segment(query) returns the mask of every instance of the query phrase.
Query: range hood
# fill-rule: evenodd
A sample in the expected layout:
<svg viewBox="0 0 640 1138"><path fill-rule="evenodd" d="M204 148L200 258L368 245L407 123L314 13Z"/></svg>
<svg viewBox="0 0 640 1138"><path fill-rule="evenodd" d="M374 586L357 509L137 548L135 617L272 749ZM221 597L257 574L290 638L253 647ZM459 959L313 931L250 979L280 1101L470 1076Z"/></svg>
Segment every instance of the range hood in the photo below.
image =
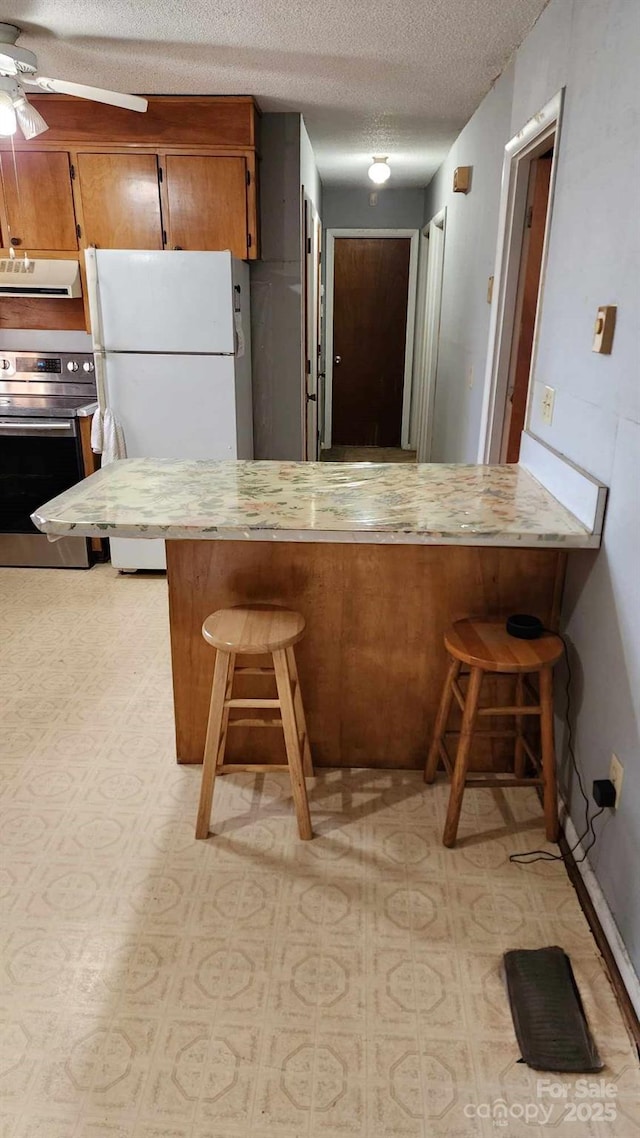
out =
<svg viewBox="0 0 640 1138"><path fill-rule="evenodd" d="M43 298L73 298L81 296L81 285L78 260L33 259L21 257L0 259L0 296Z"/></svg>

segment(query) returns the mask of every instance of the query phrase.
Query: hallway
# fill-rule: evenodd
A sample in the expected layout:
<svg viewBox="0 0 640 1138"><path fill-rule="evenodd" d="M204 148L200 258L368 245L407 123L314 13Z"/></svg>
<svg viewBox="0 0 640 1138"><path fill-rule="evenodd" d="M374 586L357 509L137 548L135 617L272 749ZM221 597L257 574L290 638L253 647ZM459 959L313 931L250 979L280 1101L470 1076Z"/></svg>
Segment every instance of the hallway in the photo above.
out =
<svg viewBox="0 0 640 1138"><path fill-rule="evenodd" d="M411 450L404 450L400 448L344 446L336 446L324 450L321 454L321 461L328 462L337 462L410 463L416 461L416 452Z"/></svg>

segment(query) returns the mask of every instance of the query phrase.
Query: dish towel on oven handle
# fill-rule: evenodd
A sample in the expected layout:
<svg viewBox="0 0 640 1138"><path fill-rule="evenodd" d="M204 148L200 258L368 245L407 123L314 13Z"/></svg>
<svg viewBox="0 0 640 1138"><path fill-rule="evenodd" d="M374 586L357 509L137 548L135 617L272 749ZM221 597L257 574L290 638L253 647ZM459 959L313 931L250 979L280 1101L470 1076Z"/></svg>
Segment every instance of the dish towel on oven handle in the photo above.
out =
<svg viewBox="0 0 640 1138"><path fill-rule="evenodd" d="M105 359L102 344L102 331L95 248L91 247L85 250L85 258L88 295L94 346L95 371L98 408L93 416L91 428L91 447L93 452L102 455L102 466L126 457L126 447L123 429L107 403L105 376Z"/></svg>

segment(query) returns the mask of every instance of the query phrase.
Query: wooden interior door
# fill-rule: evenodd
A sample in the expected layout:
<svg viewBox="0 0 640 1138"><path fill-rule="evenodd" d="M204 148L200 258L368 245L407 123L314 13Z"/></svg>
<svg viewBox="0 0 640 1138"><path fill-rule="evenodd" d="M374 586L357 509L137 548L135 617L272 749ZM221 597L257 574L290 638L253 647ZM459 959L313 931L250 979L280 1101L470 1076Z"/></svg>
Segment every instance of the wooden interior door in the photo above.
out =
<svg viewBox="0 0 640 1138"><path fill-rule="evenodd" d="M149 153L80 153L77 159L77 166L82 208L83 232L83 244L104 248L137 249L163 249L163 237L157 156Z"/></svg>
<svg viewBox="0 0 640 1138"><path fill-rule="evenodd" d="M3 184L6 214L2 226L4 247L13 246L22 250L72 251L78 248L69 156L66 152L20 151L15 153L5 152L0 155L0 167Z"/></svg>
<svg viewBox="0 0 640 1138"><path fill-rule="evenodd" d="M335 239L334 256L333 370L332 375L332 445L400 447L401 441L410 250L410 237L351 237Z"/></svg>
<svg viewBox="0 0 640 1138"><path fill-rule="evenodd" d="M240 259L247 258L247 183L246 160L241 157L167 155L165 161L168 243L169 247L192 250L229 250Z"/></svg>
<svg viewBox="0 0 640 1138"><path fill-rule="evenodd" d="M507 463L518 463L522 432L524 428L531 370L534 335L539 298L543 248L547 217L552 159L552 154L547 154L531 162L524 238L521 257L516 308L515 332L512 350L501 460Z"/></svg>

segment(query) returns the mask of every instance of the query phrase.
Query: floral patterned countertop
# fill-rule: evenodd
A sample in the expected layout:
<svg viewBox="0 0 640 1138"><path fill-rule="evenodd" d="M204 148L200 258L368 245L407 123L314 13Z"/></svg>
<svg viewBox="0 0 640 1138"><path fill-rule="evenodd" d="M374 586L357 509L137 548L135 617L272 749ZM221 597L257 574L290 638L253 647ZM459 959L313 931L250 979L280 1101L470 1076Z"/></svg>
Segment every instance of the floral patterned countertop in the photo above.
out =
<svg viewBox="0 0 640 1138"><path fill-rule="evenodd" d="M312 463L256 461L219 462L145 459L118 460L41 507L32 516L37 528L50 535L104 536L181 539L212 539L442 544L568 547L598 547L601 538L592 534L525 470L515 465L494 466L434 464Z"/></svg>

